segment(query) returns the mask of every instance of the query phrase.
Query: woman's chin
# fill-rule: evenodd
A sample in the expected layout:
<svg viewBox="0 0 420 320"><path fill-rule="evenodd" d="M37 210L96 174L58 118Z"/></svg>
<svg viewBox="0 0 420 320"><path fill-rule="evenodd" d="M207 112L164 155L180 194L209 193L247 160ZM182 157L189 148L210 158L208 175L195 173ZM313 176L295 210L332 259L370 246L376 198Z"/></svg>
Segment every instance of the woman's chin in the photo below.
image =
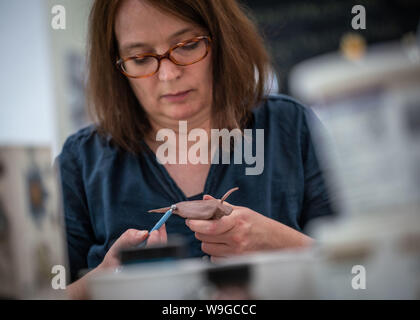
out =
<svg viewBox="0 0 420 320"><path fill-rule="evenodd" d="M170 112L168 112L168 117L172 118L171 119L179 121L191 119L194 115L198 113L198 111L186 106L181 106L177 105L179 106L174 106Z"/></svg>

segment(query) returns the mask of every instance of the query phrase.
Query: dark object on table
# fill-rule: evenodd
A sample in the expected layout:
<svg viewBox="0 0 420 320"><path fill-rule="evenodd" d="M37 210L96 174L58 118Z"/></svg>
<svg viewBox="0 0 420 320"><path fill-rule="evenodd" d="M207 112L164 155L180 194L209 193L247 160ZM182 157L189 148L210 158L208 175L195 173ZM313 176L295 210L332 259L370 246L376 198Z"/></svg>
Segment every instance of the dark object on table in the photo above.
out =
<svg viewBox="0 0 420 320"><path fill-rule="evenodd" d="M138 263L156 262L163 261L171 261L186 258L187 256L187 251L186 244L183 238L176 236L168 236L168 243L166 244L150 245L152 246L147 247L124 249L120 251L120 260L122 265L128 265Z"/></svg>

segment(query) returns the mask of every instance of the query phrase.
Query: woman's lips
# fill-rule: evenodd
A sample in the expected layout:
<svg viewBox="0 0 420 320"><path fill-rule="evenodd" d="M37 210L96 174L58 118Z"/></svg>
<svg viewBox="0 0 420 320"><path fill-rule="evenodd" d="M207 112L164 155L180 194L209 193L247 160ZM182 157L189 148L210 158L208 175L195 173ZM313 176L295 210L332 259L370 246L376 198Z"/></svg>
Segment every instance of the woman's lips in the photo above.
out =
<svg viewBox="0 0 420 320"><path fill-rule="evenodd" d="M174 102L178 102L184 100L192 90L188 90L186 91L180 92L176 94L171 94L163 95L162 98L166 99L169 101Z"/></svg>

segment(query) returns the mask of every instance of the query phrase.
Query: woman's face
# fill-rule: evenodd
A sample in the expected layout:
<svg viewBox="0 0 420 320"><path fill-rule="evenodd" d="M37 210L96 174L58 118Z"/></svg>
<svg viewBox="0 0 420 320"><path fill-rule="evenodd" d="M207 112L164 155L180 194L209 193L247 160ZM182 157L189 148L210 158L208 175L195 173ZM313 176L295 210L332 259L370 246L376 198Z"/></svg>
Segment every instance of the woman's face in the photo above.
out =
<svg viewBox="0 0 420 320"><path fill-rule="evenodd" d="M163 59L158 72L150 77L137 79L128 78L131 86L137 98L142 105L151 121L160 125L178 125L178 120L189 120L208 119L210 114L212 98L212 78L211 51L203 60L188 66L177 66L168 59ZM197 36L208 35L206 31L201 28L158 10L145 1L137 0L124 0L116 15L115 31L119 47L120 57L125 58L144 53L153 53L162 54L175 44ZM175 97L170 95L186 92L186 94Z"/></svg>

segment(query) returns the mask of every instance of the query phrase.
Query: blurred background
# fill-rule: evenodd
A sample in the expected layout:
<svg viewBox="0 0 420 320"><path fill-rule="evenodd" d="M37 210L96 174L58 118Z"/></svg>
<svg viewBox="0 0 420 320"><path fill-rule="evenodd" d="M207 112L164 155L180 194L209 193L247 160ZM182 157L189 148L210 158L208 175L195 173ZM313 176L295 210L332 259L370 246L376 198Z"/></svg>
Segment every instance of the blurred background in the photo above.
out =
<svg viewBox="0 0 420 320"><path fill-rule="evenodd" d="M304 0L295 1L291 0L243 0L242 2L247 5L255 16L266 39L271 52L279 82L279 88L282 93L290 94L288 79L291 69L300 62L316 56L338 50L342 39L349 33L356 33L363 37L368 44L400 39L406 35L415 32L418 27L419 22L420 2L413 0L343 0L339 1L329 0L318 0L314 1ZM357 5L362 5L366 11L366 29L353 30L351 23L352 19L357 14L352 14L352 8Z"/></svg>
<svg viewBox="0 0 420 320"><path fill-rule="evenodd" d="M277 256L248 261L259 267L258 281L253 281L256 295L263 298L420 298L420 273L420 48L420 2L416 0L385 1L375 0L314 0L242 0L255 19L266 42L272 57L277 84L272 91L293 96L314 110L326 130L314 131L320 158L324 167L335 206L347 218L337 223L326 222L311 229L324 247L318 256L281 258ZM0 0L0 37L3 49L0 54L0 257L0 282L4 291L0 291L0 296L33 297L37 286L50 276L49 265L66 263L63 244L51 248L51 239L57 244L62 233L57 188L52 181L51 162L59 153L66 138L90 122L85 111L84 87L87 22L92 0ZM370 283L371 289L362 294L342 285L344 279L349 279L351 266L362 263L375 271ZM96 297L112 298L116 283L98 279ZM352 13L352 7L362 5L366 13L365 29L355 29L352 21L359 12ZM65 29L54 29L52 23L57 5L65 9ZM15 269L20 271L14 280L9 271ZM23 229L27 234L25 239L18 239ZM308 270L308 262L314 262L314 269ZM278 275L279 266L283 268L283 276ZM278 291L281 284L289 290ZM110 283L113 287L104 287L104 283ZM13 281L21 283L13 288ZM302 282L305 277L313 281Z"/></svg>

